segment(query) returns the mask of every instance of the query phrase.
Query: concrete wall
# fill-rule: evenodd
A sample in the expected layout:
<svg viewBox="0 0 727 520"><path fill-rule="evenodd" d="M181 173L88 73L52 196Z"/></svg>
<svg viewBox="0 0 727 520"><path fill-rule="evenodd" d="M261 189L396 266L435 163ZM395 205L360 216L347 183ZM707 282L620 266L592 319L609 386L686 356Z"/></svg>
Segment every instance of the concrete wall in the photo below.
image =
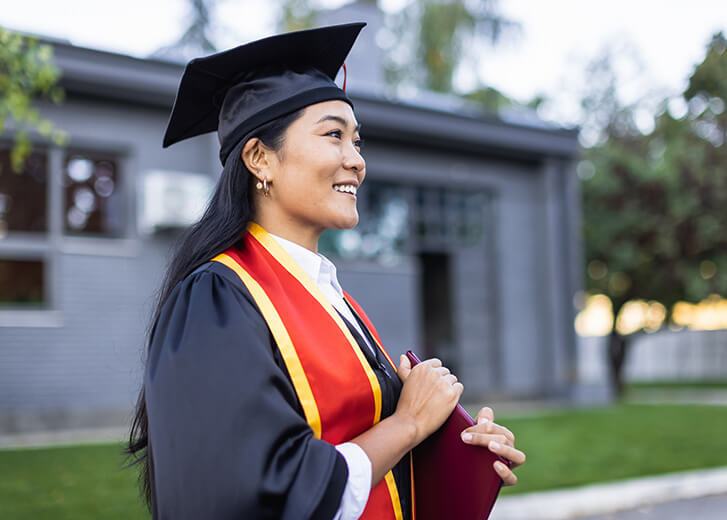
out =
<svg viewBox="0 0 727 520"><path fill-rule="evenodd" d="M576 277L572 277L572 238L568 214L563 207L569 203L568 181L561 178L569 173L570 163L517 162L471 155L448 153L438 150L378 144L367 148L367 170L372 178L407 183L417 183L486 190L494 195L492 213L487 224L488 233L481 245L471 251L463 251L455 259L455 285L454 289L462 372L460 376L466 383L471 397L518 396L543 396L567 392L575 377L575 344L573 296L578 289Z"/></svg>
<svg viewBox="0 0 727 520"><path fill-rule="evenodd" d="M152 292L157 285L169 244L163 240L142 238L136 233L135 196L138 179L144 170L154 168L202 172L214 171L209 137L199 138L173 152L161 150L160 142L168 115L166 111L140 108L135 106L69 99L63 107L44 107L43 113L72 135L71 145L118 153L121 160L121 187L127 194L129 219L126 236L117 240L64 236L60 228L63 218L60 208L50 209L51 229L46 237L27 237L20 241L5 240L3 246L14 245L19 250L41 248L50 266L49 284L51 309L47 311L0 311L0 431L21 431L48 427L95 426L125 422L138 390L144 333L153 299ZM58 177L60 165L59 152L55 151L51 174Z"/></svg>
<svg viewBox="0 0 727 520"><path fill-rule="evenodd" d="M696 331L682 330L680 331L663 331L656 333L642 335L634 342L625 366L625 377L627 381L682 380L727 380L727 330L707 331Z"/></svg>
<svg viewBox="0 0 727 520"><path fill-rule="evenodd" d="M727 380L727 330L695 331L685 329L678 331L665 330L650 334L644 333L638 335L630 346L624 367L624 379L628 382ZM578 378L581 385L595 387L608 385L607 337L592 336L594 337L579 337L577 352Z"/></svg>
<svg viewBox="0 0 727 520"><path fill-rule="evenodd" d="M168 116L167 111L125 104L70 98L62 108L44 106L43 113L72 134L72 144L116 152L122 157L122 181L128 194L128 226L125 238L97 239L64 236L61 230L62 214L58 204L51 209L52 228L47 238L4 242L20 249L37 248L49 261L52 310L27 313L0 311L0 432L126 423L140 383L144 332L170 243L167 238L139 236L136 229L136 188L141 174L149 168L218 174L215 135L201 136L166 151L159 147ZM569 365L574 347L572 296L577 288L570 278L568 216L561 208L566 202L566 163L489 158L374 140L367 148L367 169L372 179L486 190L493 195L483 242L461 250L453 257L453 295L462 379L471 399L555 394L569 384ZM339 268L343 286L360 301L378 327L387 346L395 355L418 343L420 327L418 311L418 265L412 258L392 269L367 264L342 263ZM60 171L61 155L53 151L54 176Z"/></svg>

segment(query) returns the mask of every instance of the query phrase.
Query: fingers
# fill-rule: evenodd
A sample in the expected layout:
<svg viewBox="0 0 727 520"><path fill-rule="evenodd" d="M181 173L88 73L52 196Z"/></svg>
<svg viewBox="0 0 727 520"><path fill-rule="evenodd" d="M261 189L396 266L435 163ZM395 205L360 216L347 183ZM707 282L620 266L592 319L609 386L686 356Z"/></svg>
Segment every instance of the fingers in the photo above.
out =
<svg viewBox="0 0 727 520"><path fill-rule="evenodd" d="M511 470L525 463L526 459L525 453L507 444L506 437L502 434L495 434L479 433L473 430L476 426L465 430L462 434L463 441L469 444L486 447L494 453L512 462L511 468L499 461L493 462L493 467L503 481L504 484L509 486L517 484L518 478Z"/></svg>
<svg viewBox="0 0 727 520"><path fill-rule="evenodd" d="M411 362L407 355L402 354L400 357L400 367L411 370Z"/></svg>
<svg viewBox="0 0 727 520"><path fill-rule="evenodd" d="M504 486L511 486L517 484L518 480L517 476L513 473L511 469L501 462L497 461L492 464L495 470L503 481Z"/></svg>
<svg viewBox="0 0 727 520"><path fill-rule="evenodd" d="M507 440L504 435L498 434L487 434L474 432L465 430L460 436L465 443L477 446L488 447L490 442L494 441L500 444L507 445Z"/></svg>
<svg viewBox="0 0 727 520"><path fill-rule="evenodd" d="M427 369L432 372L438 375L443 377L451 374L450 370L447 367L443 366L440 360L436 358L433 358L423 361L414 367L409 370L413 370L426 371Z"/></svg>
<svg viewBox="0 0 727 520"><path fill-rule="evenodd" d="M442 378L447 381L450 385L454 385L458 380L456 376L453 374L449 373Z"/></svg>
<svg viewBox="0 0 727 520"><path fill-rule="evenodd" d="M494 421L494 412L491 407L484 406L486 407L481 408L477 415L477 422L480 423L483 418L488 420L489 421Z"/></svg>
<svg viewBox="0 0 727 520"><path fill-rule="evenodd" d="M507 428L494 422L486 421L463 430L466 432L470 432L490 434L499 434L504 435L507 440L506 444L513 446L515 445L515 435Z"/></svg>
<svg viewBox="0 0 727 520"><path fill-rule="evenodd" d="M441 366L433 369L433 370L441 375L445 375L450 374L450 370L447 367Z"/></svg>
<svg viewBox="0 0 727 520"><path fill-rule="evenodd" d="M455 375L450 372L448 368L443 366L433 369L439 373L443 380L445 380L448 384L453 386L458 383L458 379ZM462 394L463 386L460 382L459 387L454 389L458 398Z"/></svg>
<svg viewBox="0 0 727 520"><path fill-rule="evenodd" d="M411 371L411 363L406 355L400 355L400 362L399 367L397 373L403 382L407 377Z"/></svg>
<svg viewBox="0 0 727 520"><path fill-rule="evenodd" d="M451 373L449 369L443 366L441 361L437 358L430 358L412 367L408 359L404 360L405 356L401 355L400 364L399 373L403 382L409 375L413 371L419 374L423 373L428 376L433 383L434 381L433 374L444 380L447 384L451 386L457 401L462 394L464 388L455 375Z"/></svg>
<svg viewBox="0 0 727 520"><path fill-rule="evenodd" d="M457 398L458 401L462 394L463 393L464 387L462 383L458 381L452 385L456 392Z"/></svg>
<svg viewBox="0 0 727 520"><path fill-rule="evenodd" d="M436 358L431 358L421 362L421 364L424 364L429 365L433 367L441 367L442 363L440 359Z"/></svg>
<svg viewBox="0 0 727 520"><path fill-rule="evenodd" d="M513 468L524 464L526 460L526 455L521 451L513 447L494 441L489 441L488 447L492 452L505 458L513 462Z"/></svg>

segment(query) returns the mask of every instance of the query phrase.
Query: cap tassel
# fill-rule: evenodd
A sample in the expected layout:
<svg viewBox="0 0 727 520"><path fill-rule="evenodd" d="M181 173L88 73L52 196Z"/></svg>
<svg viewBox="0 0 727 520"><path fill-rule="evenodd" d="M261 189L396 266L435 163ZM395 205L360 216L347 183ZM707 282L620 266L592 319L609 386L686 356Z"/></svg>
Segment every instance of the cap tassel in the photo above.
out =
<svg viewBox="0 0 727 520"><path fill-rule="evenodd" d="M345 62L343 64L344 77L342 90L345 92L346 90L346 84L347 70Z"/></svg>

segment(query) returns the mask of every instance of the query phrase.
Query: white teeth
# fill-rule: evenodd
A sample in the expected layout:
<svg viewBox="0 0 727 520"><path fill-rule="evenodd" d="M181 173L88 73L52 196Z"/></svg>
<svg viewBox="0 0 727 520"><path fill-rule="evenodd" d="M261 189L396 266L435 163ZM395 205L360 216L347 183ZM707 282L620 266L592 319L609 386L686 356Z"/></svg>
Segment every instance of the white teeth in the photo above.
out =
<svg viewBox="0 0 727 520"><path fill-rule="evenodd" d="M350 193L355 195L357 191L357 187L353 185L334 185L333 189L340 192L345 192Z"/></svg>

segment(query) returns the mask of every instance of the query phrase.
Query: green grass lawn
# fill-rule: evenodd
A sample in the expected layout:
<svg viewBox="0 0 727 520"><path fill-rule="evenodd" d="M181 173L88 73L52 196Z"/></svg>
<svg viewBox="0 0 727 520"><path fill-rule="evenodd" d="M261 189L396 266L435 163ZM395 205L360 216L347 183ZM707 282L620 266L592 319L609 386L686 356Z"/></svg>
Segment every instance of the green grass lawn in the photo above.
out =
<svg viewBox="0 0 727 520"><path fill-rule="evenodd" d="M683 470L727 465L727 407L705 406L656 406L621 405L601 409L560 411L532 417L496 417L497 422L506 425L516 433L518 447L527 452L528 462L516 471L521 482L516 486L504 488L503 495ZM136 469L124 469L119 444L0 451L0 518L44 520L48 519L149 518L137 496Z"/></svg>
<svg viewBox="0 0 727 520"><path fill-rule="evenodd" d="M727 380L721 379L708 379L706 380L681 380L677 381L671 380L660 380L645 382L635 382L626 384L625 389L627 390L652 389L658 390L665 389L685 389L690 390L705 389L709 390L714 389L727 390Z"/></svg>
<svg viewBox="0 0 727 520"><path fill-rule="evenodd" d="M727 465L727 407L686 405L620 405L600 409L563 411L536 417L504 418L496 417L496 421L510 428L516 435L516 446L527 453L527 463L516 470L519 480L518 486L504 488L503 494L527 492L685 470Z"/></svg>
<svg viewBox="0 0 727 520"><path fill-rule="evenodd" d="M0 450L0 519L64 520L77 519L134 519L149 518L138 497L136 483L136 469L122 469L121 444L107 444L37 449Z"/></svg>

